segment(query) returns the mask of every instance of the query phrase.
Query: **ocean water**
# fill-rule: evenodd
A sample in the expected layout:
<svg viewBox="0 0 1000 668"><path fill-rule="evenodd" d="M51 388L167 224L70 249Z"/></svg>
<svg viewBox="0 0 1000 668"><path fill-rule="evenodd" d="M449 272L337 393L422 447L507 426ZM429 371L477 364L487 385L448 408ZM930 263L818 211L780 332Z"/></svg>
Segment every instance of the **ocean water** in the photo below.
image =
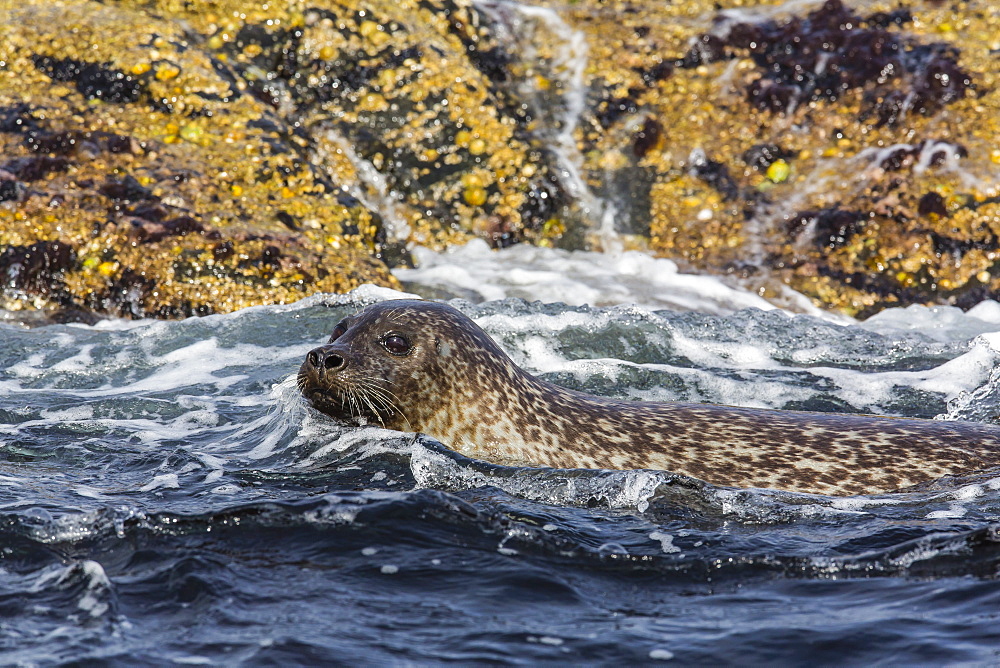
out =
<svg viewBox="0 0 1000 668"><path fill-rule="evenodd" d="M303 405L292 380L301 360L345 314L400 293L367 287L345 296L321 295L295 304L173 322L143 321L25 326L16 314L5 314L0 326L0 665L176 665L506 664L799 663L835 664L996 663L999 659L1000 471L937 481L907 493L842 498L716 487L669 473L512 468L466 459L423 436L341 425ZM1000 414L1000 304L988 301L965 313L948 307L892 309L864 322L781 309L706 277L680 275L670 263L637 256L517 249L507 281L492 275L495 266L460 255L482 253L475 247L426 257L421 267L401 275L411 290L446 297L481 324L523 367L558 384L616 397L991 421ZM496 277L487 295L469 288ZM598 305L551 303L574 296Z"/></svg>

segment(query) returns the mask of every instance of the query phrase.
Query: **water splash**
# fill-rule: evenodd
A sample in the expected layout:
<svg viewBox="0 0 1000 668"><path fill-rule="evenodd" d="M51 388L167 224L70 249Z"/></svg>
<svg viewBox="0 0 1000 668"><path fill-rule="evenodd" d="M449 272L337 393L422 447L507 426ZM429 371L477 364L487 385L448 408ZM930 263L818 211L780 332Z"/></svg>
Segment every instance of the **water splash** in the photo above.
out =
<svg viewBox="0 0 1000 668"><path fill-rule="evenodd" d="M358 154L350 140L334 129L328 129L325 137L353 166L360 182L356 184L342 186L348 194L364 204L367 209L376 211L382 219L388 240L396 242L405 242L411 234L411 229L400 206L400 195L390 187L385 175L378 170L373 163ZM316 158L319 164L329 164L333 159L324 155L321 148Z"/></svg>
<svg viewBox="0 0 1000 668"><path fill-rule="evenodd" d="M613 252L622 249L615 230L615 209L612 204L597 196L588 185L583 175L583 158L576 137L576 132L587 104L588 87L585 74L589 50L585 34L571 27L555 10L506 0L478 0L473 4L493 20L501 40L512 46L508 49L517 55L525 72L521 78L520 93L530 106L531 114L539 124L535 134L543 139L557 161L561 183L572 197L587 229L595 231L603 249Z"/></svg>

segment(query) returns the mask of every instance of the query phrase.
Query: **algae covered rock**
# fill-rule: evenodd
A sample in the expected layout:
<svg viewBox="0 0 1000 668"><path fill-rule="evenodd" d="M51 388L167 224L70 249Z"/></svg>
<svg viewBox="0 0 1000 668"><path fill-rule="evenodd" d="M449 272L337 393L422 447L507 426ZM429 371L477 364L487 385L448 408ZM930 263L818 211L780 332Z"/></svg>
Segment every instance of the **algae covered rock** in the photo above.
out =
<svg viewBox="0 0 1000 668"><path fill-rule="evenodd" d="M589 37L589 121L579 134L591 183L623 213L620 229L640 235L656 253L684 260L689 268L729 274L773 297L785 283L826 305L861 315L894 304L942 302L969 305L996 295L1000 284L1000 178L1000 93L997 88L1000 19L988 2L799 3L687 2L675 3L583 2L564 9L564 18Z"/></svg>
<svg viewBox="0 0 1000 668"><path fill-rule="evenodd" d="M0 273L6 307L43 306L133 316L175 317L294 300L316 291L345 291L365 281L397 286L387 263L405 260L406 243L457 243L479 233L499 245L526 238L545 242L544 223L573 207L552 174L543 145L533 140L520 106L504 97L505 58L471 8L450 2L266 3L101 2L70 0L0 4L0 185Z"/></svg>
<svg viewBox="0 0 1000 668"><path fill-rule="evenodd" d="M468 240L470 233L486 237L498 247L524 240L545 241L545 224L554 217L571 216L574 205L550 167L548 150L535 131L527 107L519 102L505 44L499 41L488 18L471 3L394 1L308 5L289 27L279 27L267 14L246 22L228 38L210 40L247 79L251 90L284 115L291 116L312 142L311 150L320 160L341 150L377 170L383 194L391 194L391 206L381 212L394 223L391 241L439 246Z"/></svg>
<svg viewBox="0 0 1000 668"><path fill-rule="evenodd" d="M68 312L173 317L297 299L316 291L344 291L366 281L395 286L389 267L406 262L412 244L440 247L480 236L498 248L518 242L601 247L612 237L678 260L690 270L718 273L776 299L788 285L824 305L858 315L906 302L972 304L1000 290L1000 92L996 91L1000 22L989 3L873 2L746 3L741 0L475 2L471 0L209 1L60 0L0 3L0 291L6 308L55 307Z"/></svg>
<svg viewBox="0 0 1000 668"><path fill-rule="evenodd" d="M238 79L197 47L177 22L94 1L6 5L0 18L7 27L0 36L0 171L6 201L0 205L0 271L9 308L33 305L133 316L177 316L235 309L246 305L293 300L317 290L344 290L366 281L394 284L385 266L371 257L370 249L380 224L378 216L342 191L334 173L311 163L295 140L293 129L243 90Z"/></svg>

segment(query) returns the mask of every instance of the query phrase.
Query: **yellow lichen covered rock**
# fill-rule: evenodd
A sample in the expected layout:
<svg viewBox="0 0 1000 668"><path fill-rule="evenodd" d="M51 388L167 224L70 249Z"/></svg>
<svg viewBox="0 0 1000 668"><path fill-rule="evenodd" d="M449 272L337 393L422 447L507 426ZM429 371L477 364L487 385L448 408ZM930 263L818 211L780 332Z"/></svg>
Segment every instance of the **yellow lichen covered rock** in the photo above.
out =
<svg viewBox="0 0 1000 668"><path fill-rule="evenodd" d="M412 244L443 246L481 236L498 248L517 242L600 247L613 225L629 246L648 248L693 270L715 272L774 297L788 284L826 306L861 315L894 304L942 302L969 305L1000 290L1000 107L995 54L1000 48L1000 21L985 0L952 5L911 0L810 3L600 0L476 3L469 0L349 0L295 1L72 0L0 2L0 292L11 309L30 305L128 315L180 316L296 299L316 291L341 291L367 281L395 286L389 267L405 261Z"/></svg>
<svg viewBox="0 0 1000 668"><path fill-rule="evenodd" d="M695 0L675 3L583 1L571 4L549 2L571 26L588 36L587 83L594 99L577 135L593 188L617 205L622 230L638 234L659 254L679 259L692 269L733 275L773 296L786 283L822 304L862 315L893 304L944 302L970 306L1000 290L1000 95L996 54L1000 44L1000 17L985 0L957 4L924 2L792 3Z"/></svg>
<svg viewBox="0 0 1000 668"><path fill-rule="evenodd" d="M517 111L485 72L505 80L503 57L468 6L449 2L206 3L61 1L0 4L0 129L0 268L7 307L42 306L136 316L180 316L297 299L315 291L344 291L366 281L396 286L386 262L401 261L408 243L447 244L482 235L500 246L524 238L545 242L544 226L565 201Z"/></svg>
<svg viewBox="0 0 1000 668"><path fill-rule="evenodd" d="M6 193L0 206L0 260L8 308L32 305L127 315L181 316L298 299L314 291L343 291L366 281L395 285L385 265L370 257L379 220L372 212L336 187L351 179L310 163L288 126L244 90L245 86L195 45L180 23L97 2L47 2L4 6L0 14L5 30L0 33L0 190Z"/></svg>

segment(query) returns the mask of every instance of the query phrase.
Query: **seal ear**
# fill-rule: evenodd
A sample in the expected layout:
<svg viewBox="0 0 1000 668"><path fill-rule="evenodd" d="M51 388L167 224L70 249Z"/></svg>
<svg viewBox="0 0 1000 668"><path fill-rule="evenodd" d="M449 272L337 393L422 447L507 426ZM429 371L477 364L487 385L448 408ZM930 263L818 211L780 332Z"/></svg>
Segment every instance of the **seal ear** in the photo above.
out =
<svg viewBox="0 0 1000 668"><path fill-rule="evenodd" d="M344 322L343 321L334 328L328 343L333 343L348 330Z"/></svg>

